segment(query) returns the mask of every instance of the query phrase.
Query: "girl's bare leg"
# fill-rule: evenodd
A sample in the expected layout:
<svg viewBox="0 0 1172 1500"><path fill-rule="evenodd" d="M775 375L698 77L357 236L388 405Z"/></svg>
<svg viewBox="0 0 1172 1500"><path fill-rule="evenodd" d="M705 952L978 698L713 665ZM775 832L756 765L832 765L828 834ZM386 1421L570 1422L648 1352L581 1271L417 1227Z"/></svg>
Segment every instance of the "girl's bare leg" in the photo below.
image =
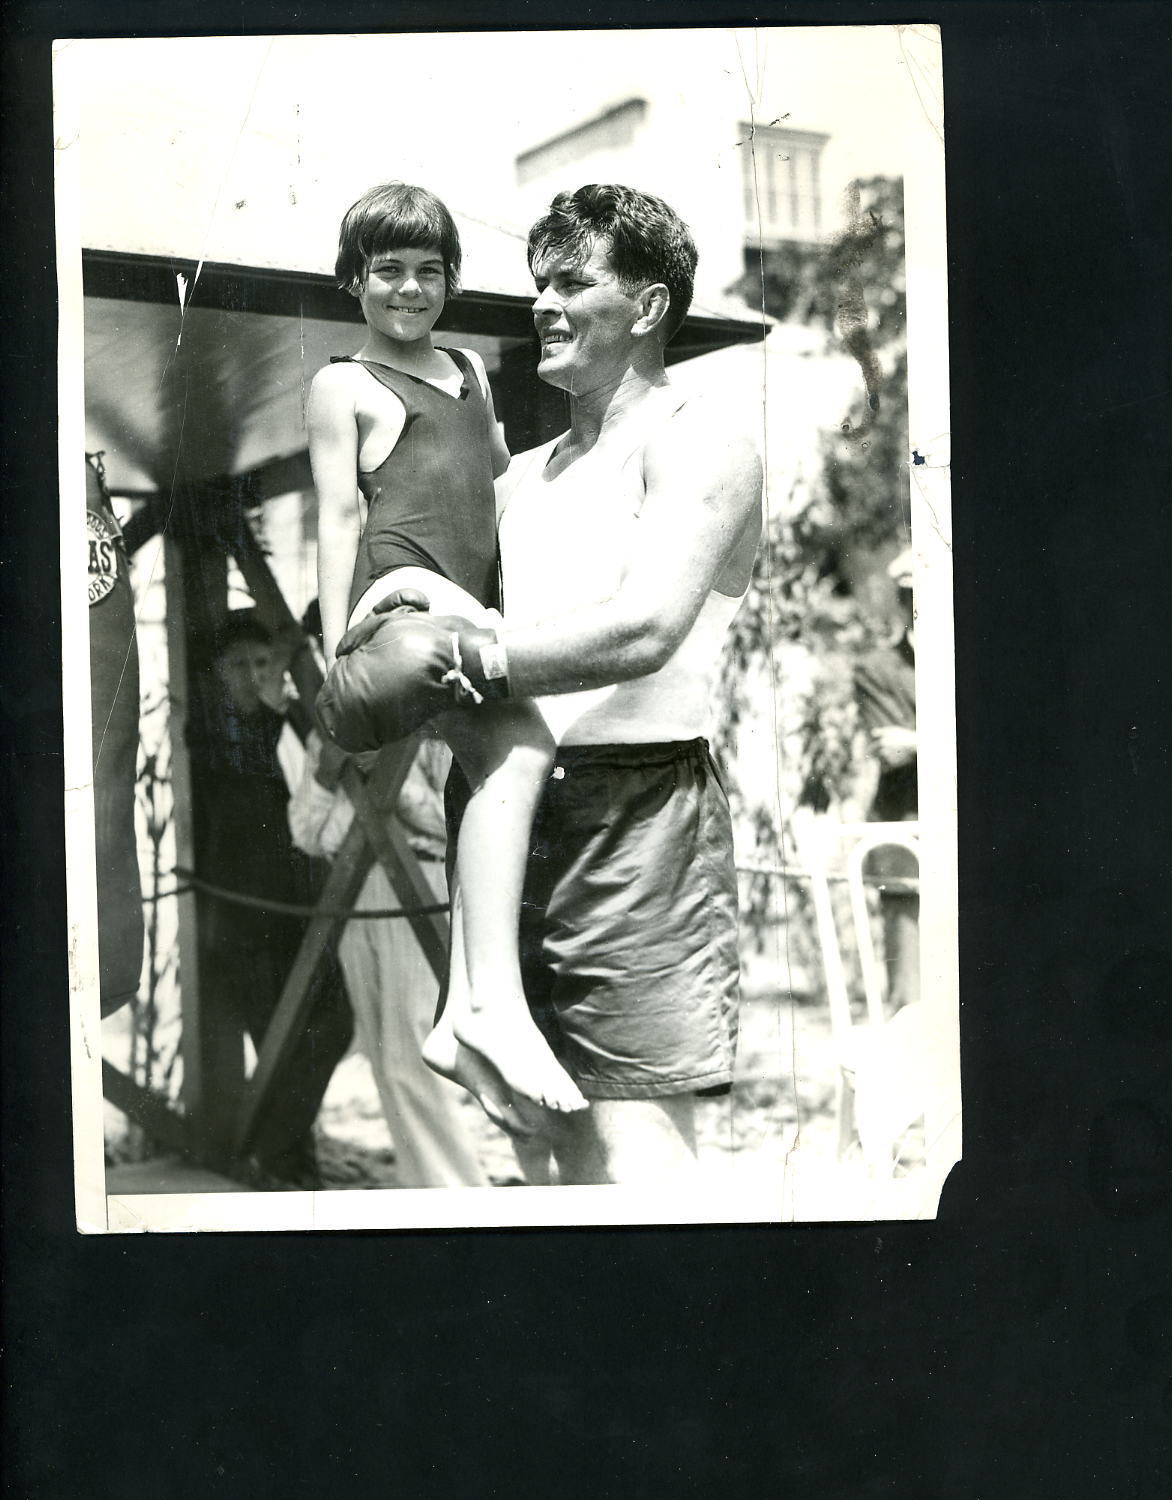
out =
<svg viewBox="0 0 1172 1500"><path fill-rule="evenodd" d="M456 1035L452 1023L453 1011L468 1006L462 902L457 879L450 894L451 935L449 991L444 1010L423 1044L421 1052L424 1061L432 1070L456 1083L472 1094L492 1122L515 1138L525 1138L534 1135L540 1113L536 1110L527 1111L517 1100L495 1067L484 1057L461 1042Z"/></svg>
<svg viewBox="0 0 1172 1500"><path fill-rule="evenodd" d="M583 1110L587 1103L553 1055L534 1022L523 993L517 948L521 898L533 816L552 763L554 744L543 719L531 703L496 702L442 715L433 725L455 753L472 789L457 849L457 885L463 900L453 902L449 992L444 1014L424 1045L424 1059L431 1067L470 1090L496 1122L517 1135L531 1134L537 1105L561 1112ZM491 613L455 584L424 569L407 566L377 580L356 605L349 623L355 624L389 593L406 588L426 597L433 611L487 621Z"/></svg>
<svg viewBox="0 0 1172 1500"><path fill-rule="evenodd" d="M519 1098L558 1112L586 1109L586 1100L556 1059L532 1017L522 988L518 952L519 917L532 820L553 760L553 741L533 705L506 701L442 716L436 725L458 759L473 790L462 821L456 860L462 918L459 937L464 963L456 963L458 948L454 941L448 1002L430 1053L434 1059L451 1054L450 1036L488 1063Z"/></svg>

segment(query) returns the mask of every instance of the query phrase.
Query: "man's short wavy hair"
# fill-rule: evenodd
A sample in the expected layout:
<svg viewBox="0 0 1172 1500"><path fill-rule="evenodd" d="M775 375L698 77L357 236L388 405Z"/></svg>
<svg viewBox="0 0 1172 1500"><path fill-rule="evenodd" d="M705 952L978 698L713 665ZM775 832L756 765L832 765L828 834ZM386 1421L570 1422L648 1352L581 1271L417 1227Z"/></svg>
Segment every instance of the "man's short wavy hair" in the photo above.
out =
<svg viewBox="0 0 1172 1500"><path fill-rule="evenodd" d="M692 300L698 255L690 229L661 198L623 185L590 185L556 195L545 215L534 224L528 236L528 259L531 272L553 257L569 257L571 264L585 262L598 244L604 245L623 290L631 295L652 283L663 283L669 291L670 305L664 324L667 342L683 323Z"/></svg>
<svg viewBox="0 0 1172 1500"><path fill-rule="evenodd" d="M357 295L366 284L371 261L379 255L405 248L422 249L438 246L444 263L447 297L455 296L459 289L461 249L457 228L449 210L434 194L420 187L394 181L370 189L347 210L340 227L335 273L340 289Z"/></svg>

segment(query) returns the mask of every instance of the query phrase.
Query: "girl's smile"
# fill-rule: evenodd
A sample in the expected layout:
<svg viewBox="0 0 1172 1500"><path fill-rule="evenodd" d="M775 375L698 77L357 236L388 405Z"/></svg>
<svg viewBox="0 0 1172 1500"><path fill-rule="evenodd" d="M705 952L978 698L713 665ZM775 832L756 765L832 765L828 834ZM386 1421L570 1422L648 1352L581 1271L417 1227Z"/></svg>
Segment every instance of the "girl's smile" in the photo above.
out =
<svg viewBox="0 0 1172 1500"><path fill-rule="evenodd" d="M402 248L376 254L371 260L365 284L357 296L365 319L372 329L395 342L412 342L428 336L443 310L446 298L446 281L444 261L437 247Z"/></svg>

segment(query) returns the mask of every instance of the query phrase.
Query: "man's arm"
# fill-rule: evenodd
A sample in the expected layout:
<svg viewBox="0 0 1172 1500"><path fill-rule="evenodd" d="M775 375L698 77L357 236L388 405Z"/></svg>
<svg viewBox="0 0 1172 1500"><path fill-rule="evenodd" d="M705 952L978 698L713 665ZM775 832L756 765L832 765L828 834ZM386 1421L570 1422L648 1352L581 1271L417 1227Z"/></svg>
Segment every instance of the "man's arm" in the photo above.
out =
<svg viewBox="0 0 1172 1500"><path fill-rule="evenodd" d="M359 439L353 389L345 374L345 366L328 366L315 376L310 393L307 422L311 465L318 504L318 589L323 631L323 646L327 667L333 662L336 646L346 628L349 594L361 529L357 476Z"/></svg>
<svg viewBox="0 0 1172 1500"><path fill-rule="evenodd" d="M760 532L762 468L756 450L746 438L724 438L718 443L675 422L644 454L645 499L622 583L612 599L537 626L485 628L455 616L401 613L398 596L390 596L340 641L338 663L318 698L319 719L338 744L355 751L401 738L444 709L470 700L562 693L619 682L658 671L680 645L713 587L735 596L748 584Z"/></svg>
<svg viewBox="0 0 1172 1500"><path fill-rule="evenodd" d="M315 858L334 858L346 834L353 815L345 796L337 790L337 781L327 785L328 769L324 777L321 764L325 759L328 767L346 758L312 732L306 744L306 758L300 783L292 791L287 808L289 828L294 845L308 856Z"/></svg>
<svg viewBox="0 0 1172 1500"><path fill-rule="evenodd" d="M883 767L894 768L912 763L918 754L914 710L909 715L906 690L902 691L898 664L892 665L892 653L866 658L857 664L854 673L855 692L861 726L867 734L869 746Z"/></svg>
<svg viewBox="0 0 1172 1500"><path fill-rule="evenodd" d="M752 443L738 435L727 439L698 424L693 410L687 420L672 421L646 448L644 456L645 499L622 583L612 599L537 626L500 628L497 635L507 652L510 695L527 697L603 686L656 672L668 661L688 632L713 587L739 594L750 576L761 524L762 463Z"/></svg>

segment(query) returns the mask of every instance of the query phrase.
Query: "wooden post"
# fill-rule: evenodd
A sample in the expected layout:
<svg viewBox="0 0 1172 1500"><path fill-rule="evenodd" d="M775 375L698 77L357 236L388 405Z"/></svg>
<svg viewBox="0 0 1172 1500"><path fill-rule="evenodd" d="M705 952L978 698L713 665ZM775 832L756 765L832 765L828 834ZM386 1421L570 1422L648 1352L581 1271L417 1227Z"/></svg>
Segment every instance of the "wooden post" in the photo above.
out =
<svg viewBox="0 0 1172 1500"><path fill-rule="evenodd" d="M312 982L322 956L337 940L374 860L374 847L363 819L357 815L333 864L318 903L318 914L311 919L260 1048L257 1065L240 1101L233 1138L235 1154L245 1156L314 1000ZM347 769L358 782L353 791L376 822L387 822L387 810L394 807L418 749L416 740L411 740L386 748L380 756L368 785L352 764ZM434 894L427 888L426 901L434 905Z"/></svg>
<svg viewBox="0 0 1172 1500"><path fill-rule="evenodd" d="M192 645L199 635L208 637L227 610L227 568L225 555L199 535L182 497L176 503L176 535L169 532L164 541L171 750L177 865L197 869L195 829L200 796L207 793L193 777L185 730L197 690ZM206 992L201 982L201 946L207 899L190 893L179 897L180 994L182 1015L183 1105L190 1122L192 1151L198 1160L211 1165L223 1158L227 1131L244 1079L243 1030L221 1003L221 997Z"/></svg>
<svg viewBox="0 0 1172 1500"><path fill-rule="evenodd" d="M164 534L165 621L168 658L169 732L176 863L185 868L194 868L193 800L190 761L186 740L186 721L189 702L186 613L183 589L183 558L172 535ZM183 1065L182 1103L192 1126L192 1142L199 1140L199 1121L205 1117L205 1055L200 1043L201 1025L197 896L190 890L177 897L180 999L182 1022L180 1045Z"/></svg>
<svg viewBox="0 0 1172 1500"><path fill-rule="evenodd" d="M170 1150L186 1154L190 1147L190 1125L186 1117L173 1111L166 1100L144 1087L103 1059L102 1066L103 1096L143 1129L152 1139Z"/></svg>

